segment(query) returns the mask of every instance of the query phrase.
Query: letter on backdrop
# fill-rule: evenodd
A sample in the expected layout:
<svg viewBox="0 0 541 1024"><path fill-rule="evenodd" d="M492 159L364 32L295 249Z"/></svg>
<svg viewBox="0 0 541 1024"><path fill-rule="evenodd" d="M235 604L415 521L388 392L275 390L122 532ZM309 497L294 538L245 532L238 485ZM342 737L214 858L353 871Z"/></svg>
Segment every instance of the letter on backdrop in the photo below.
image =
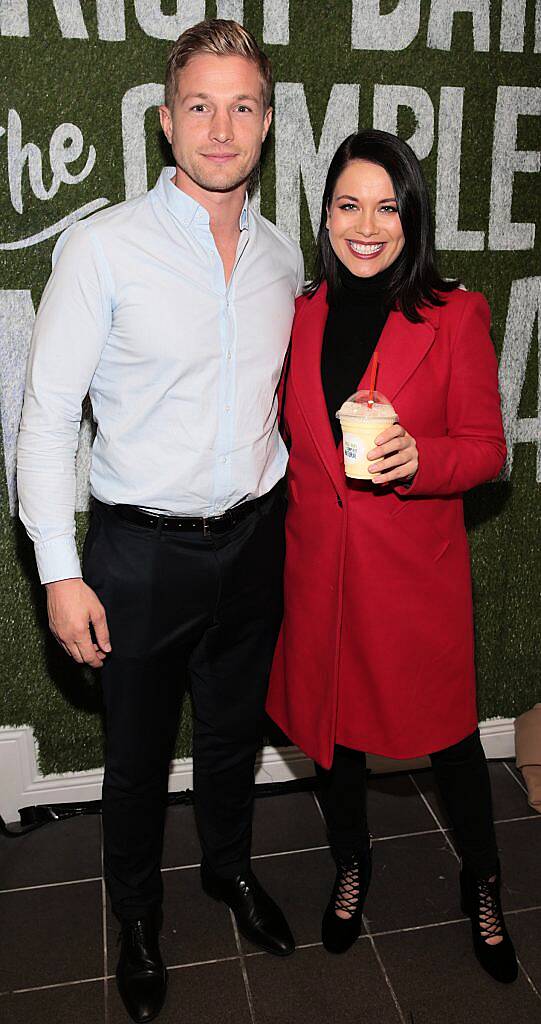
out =
<svg viewBox="0 0 541 1024"><path fill-rule="evenodd" d="M16 444L23 402L26 374L26 368L35 316L30 290L0 290L0 337L2 337L2 357L0 361L0 408L3 442L4 458L10 513L15 516L17 510L16 477Z"/></svg>
<svg viewBox="0 0 541 1024"><path fill-rule="evenodd" d="M135 0L135 9L136 17L141 28L146 34L154 38L170 40L174 40L187 28L205 18L205 0L177 0L177 12L173 14L163 14L160 0Z"/></svg>
<svg viewBox="0 0 541 1024"><path fill-rule="evenodd" d="M352 11L352 49L401 51L409 46L419 31L420 21L420 0L400 0L392 12L385 14L380 14L380 0L353 0Z"/></svg>
<svg viewBox="0 0 541 1024"><path fill-rule="evenodd" d="M458 228L460 195L462 130L464 89L455 87L443 87L440 92L440 102L438 132L437 177L435 220L436 224L435 232L436 248L446 250L471 251L484 249L485 232L481 231L463 230Z"/></svg>
<svg viewBox="0 0 541 1024"><path fill-rule="evenodd" d="M275 45L289 45L289 0L264 0L263 13L264 13L263 34L263 39L264 43Z"/></svg>
<svg viewBox="0 0 541 1024"><path fill-rule="evenodd" d="M275 88L276 192L276 224L295 239L300 241L300 189L302 177L312 228L315 236L319 226L322 193L329 164L336 149L346 136L358 130L359 114L359 86L351 84L334 84L331 91L318 148L316 146L304 89L302 83L277 83Z"/></svg>
<svg viewBox="0 0 541 1024"><path fill-rule="evenodd" d="M507 463L504 472L505 479L511 476L515 443L532 443L537 445L536 481L541 484L541 375L538 376L537 413L535 417L519 418L519 410L529 357L533 346L535 324L537 319L537 333L538 351L541 352L541 276L512 281L503 347L500 361L499 376L502 401L502 414L508 449Z"/></svg>
<svg viewBox="0 0 541 1024"><path fill-rule="evenodd" d="M499 86L497 95L494 130L489 231L489 248L496 250L531 250L535 245L535 224L511 222L514 177L516 173L537 173L541 167L541 152L537 150L517 150L518 116L541 116L541 88L531 87Z"/></svg>
<svg viewBox="0 0 541 1024"><path fill-rule="evenodd" d="M164 103L164 85L156 83L146 83L127 90L122 100L121 110L125 189L125 199L134 198L148 190L146 148L145 119L146 111L151 107L156 107Z"/></svg>
<svg viewBox="0 0 541 1024"><path fill-rule="evenodd" d="M429 20L427 34L427 44L429 48L449 51L452 44L453 24L455 13L468 12L472 14L473 22L473 42L475 51L490 51L490 0L431 0Z"/></svg>
<svg viewBox="0 0 541 1024"><path fill-rule="evenodd" d="M125 9L125 0L97 0L97 17L98 35L101 40L108 41L122 41L126 39Z"/></svg>
<svg viewBox="0 0 541 1024"><path fill-rule="evenodd" d="M434 140L434 109L432 101L429 95L424 89L414 86L377 84L374 86L373 127L397 135L398 121L398 112L400 107L407 107L413 112L416 122L415 132L406 140L420 160L424 159L430 154Z"/></svg>
<svg viewBox="0 0 541 1024"><path fill-rule="evenodd" d="M526 17L526 0L502 0L500 35L500 50L506 52L517 52L522 53L524 49L525 21Z"/></svg>

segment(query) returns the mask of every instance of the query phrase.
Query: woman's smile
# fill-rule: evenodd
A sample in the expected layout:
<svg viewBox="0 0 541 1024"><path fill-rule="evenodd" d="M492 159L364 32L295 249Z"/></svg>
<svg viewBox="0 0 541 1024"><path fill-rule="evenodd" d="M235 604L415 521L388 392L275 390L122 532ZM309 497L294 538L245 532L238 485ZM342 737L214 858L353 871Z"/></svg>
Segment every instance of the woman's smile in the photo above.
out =
<svg viewBox="0 0 541 1024"><path fill-rule="evenodd" d="M382 252L385 245L385 242L371 243L364 243L347 239L347 243L352 253L356 258L363 259L372 259Z"/></svg>

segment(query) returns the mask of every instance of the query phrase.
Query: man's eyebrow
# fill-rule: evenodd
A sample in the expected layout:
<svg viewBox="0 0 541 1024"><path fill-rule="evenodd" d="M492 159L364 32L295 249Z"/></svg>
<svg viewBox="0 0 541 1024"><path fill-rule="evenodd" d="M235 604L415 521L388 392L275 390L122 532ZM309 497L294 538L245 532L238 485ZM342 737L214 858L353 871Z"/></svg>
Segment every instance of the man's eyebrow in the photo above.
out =
<svg viewBox="0 0 541 1024"><path fill-rule="evenodd" d="M202 92L198 92L194 93L185 94L182 98L184 100L194 99L211 100L213 97L209 94ZM239 94L231 98L235 102L249 100L253 102L260 102L260 98L251 94Z"/></svg>

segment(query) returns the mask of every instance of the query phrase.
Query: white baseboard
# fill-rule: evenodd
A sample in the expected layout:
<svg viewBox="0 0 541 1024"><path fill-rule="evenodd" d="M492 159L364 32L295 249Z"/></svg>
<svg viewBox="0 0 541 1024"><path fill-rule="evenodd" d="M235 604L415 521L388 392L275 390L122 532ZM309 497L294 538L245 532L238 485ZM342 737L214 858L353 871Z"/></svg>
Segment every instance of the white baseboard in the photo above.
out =
<svg viewBox="0 0 541 1024"><path fill-rule="evenodd" d="M42 775L37 767L37 750L32 728L28 727L14 728L0 727L0 813L6 822L17 821L19 809L24 806L68 802L78 803L101 798L103 771L98 770ZM313 775L313 763L296 747L275 748L266 746L257 759L256 783L283 782ZM483 745L488 758L509 758L515 755L514 734L514 719L489 719L480 726ZM176 792L192 787L192 759L188 758L173 761L171 768L169 790ZM409 770L427 765L428 759L401 761L371 757L368 764L374 771L383 772Z"/></svg>

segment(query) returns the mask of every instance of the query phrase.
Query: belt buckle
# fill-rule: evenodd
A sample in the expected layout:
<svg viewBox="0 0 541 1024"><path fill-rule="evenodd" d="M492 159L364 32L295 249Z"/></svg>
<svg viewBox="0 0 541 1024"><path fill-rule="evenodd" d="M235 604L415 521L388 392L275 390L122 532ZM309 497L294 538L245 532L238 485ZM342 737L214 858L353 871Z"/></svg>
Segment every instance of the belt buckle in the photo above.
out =
<svg viewBox="0 0 541 1024"><path fill-rule="evenodd" d="M209 519L206 517L202 517L203 529L203 536L205 537L210 536L211 532L210 526L209 523Z"/></svg>

